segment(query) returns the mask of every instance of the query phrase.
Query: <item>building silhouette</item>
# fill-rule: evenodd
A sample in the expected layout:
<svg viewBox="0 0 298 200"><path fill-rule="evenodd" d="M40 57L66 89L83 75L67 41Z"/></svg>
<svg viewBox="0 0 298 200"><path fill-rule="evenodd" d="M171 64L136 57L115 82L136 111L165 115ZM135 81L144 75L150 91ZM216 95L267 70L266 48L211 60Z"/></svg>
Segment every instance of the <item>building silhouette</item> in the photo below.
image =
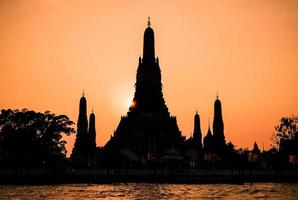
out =
<svg viewBox="0 0 298 200"><path fill-rule="evenodd" d="M93 111L93 109L91 115L90 113L89 122L89 128L87 142L88 140L88 166L92 166L96 165L96 136L95 119L95 115Z"/></svg>
<svg viewBox="0 0 298 200"><path fill-rule="evenodd" d="M257 153L257 154L261 153L261 152L256 142L255 141L253 147L252 151L253 153Z"/></svg>
<svg viewBox="0 0 298 200"><path fill-rule="evenodd" d="M159 63L159 59L155 57L154 36L154 32L151 27L150 18L148 20L148 25L144 33L143 53L143 57L140 56L137 71L134 97L132 103L126 116L122 116L119 124L114 134L104 147L103 150L106 154L121 155L127 160L145 163L148 161L159 159L170 151L178 151L183 143L184 139L177 125L176 117L170 115L164 99L162 90L161 73Z"/></svg>
<svg viewBox="0 0 298 200"><path fill-rule="evenodd" d="M93 112L90 114L89 123L89 131L88 129L87 108L87 101L85 96L84 93L80 99L79 108L79 114L77 124L77 131L76 138L73 150L71 155L71 159L74 164L81 167L85 167L94 165L95 160L96 140L95 119L95 115Z"/></svg>
<svg viewBox="0 0 298 200"><path fill-rule="evenodd" d="M83 95L80 101L80 109L77 127L78 128L76 142L73 150L72 159L75 162L90 166L97 164L97 166L116 167L142 165L146 165L152 163L170 163L171 166L184 165L199 166L204 159L206 154L208 154L208 160L215 158L219 160L225 159L227 152L227 146L225 141L223 120L221 103L217 94L214 104L213 135L211 131L209 121L208 131L202 142L202 134L200 125L200 117L197 111L194 116L194 129L191 137L187 139L183 136L178 127L176 117L171 116L163 95L163 88L159 58L155 56L155 44L154 33L149 17L147 27L144 32L143 45L143 56L139 58L136 76L135 89L134 97L126 115L121 117L119 124L108 142L100 149L96 150L95 137L96 137L95 124L95 116L92 111L89 121L89 131L87 118L86 99Z"/></svg>
<svg viewBox="0 0 298 200"><path fill-rule="evenodd" d="M222 110L221 103L219 99L218 94L214 103L214 109L213 128L213 133L214 145L214 149L216 153L221 153L225 147L226 143L225 142L224 130L224 126L222 114Z"/></svg>
<svg viewBox="0 0 298 200"><path fill-rule="evenodd" d="M143 58L140 57L137 72L135 87L135 93L132 104L129 109L129 115L139 115L142 113L150 114L168 117L169 115L168 109L166 105L164 100L162 91L161 74L158 57L155 59L154 36L154 32L150 25L150 19L148 25L144 33Z"/></svg>
<svg viewBox="0 0 298 200"><path fill-rule="evenodd" d="M213 135L210 128L210 123L208 120L208 130L203 140L204 150L204 156L206 160L222 160L228 159L229 150L228 150L224 134L224 126L222 114L222 110L221 103L219 99L218 94L214 103L214 107L213 128Z"/></svg>
<svg viewBox="0 0 298 200"><path fill-rule="evenodd" d="M198 113L196 110L196 113L194 117L194 126L193 137L193 141L196 146L201 149L202 147L202 136L200 124L200 118Z"/></svg>
<svg viewBox="0 0 298 200"><path fill-rule="evenodd" d="M210 124L208 121L208 130L206 136L205 135L203 142L204 146L204 150L206 154L207 152L209 153L213 152L214 148L214 139L212 133L210 129Z"/></svg>
<svg viewBox="0 0 298 200"><path fill-rule="evenodd" d="M195 167L199 165L197 164L203 159L202 154L202 135L200 125L200 118L198 113L197 110L194 116L194 130L192 136L184 142L182 150L183 154L183 155L188 162L190 163L191 167Z"/></svg>

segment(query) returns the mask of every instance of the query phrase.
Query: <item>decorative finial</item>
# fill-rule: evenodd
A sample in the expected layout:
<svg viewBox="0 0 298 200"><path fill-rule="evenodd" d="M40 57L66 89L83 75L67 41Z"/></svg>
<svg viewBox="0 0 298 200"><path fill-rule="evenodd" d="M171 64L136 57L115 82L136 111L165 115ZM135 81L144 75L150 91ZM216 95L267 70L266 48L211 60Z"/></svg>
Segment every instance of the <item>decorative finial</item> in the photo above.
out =
<svg viewBox="0 0 298 200"><path fill-rule="evenodd" d="M94 113L93 106L92 108L92 113Z"/></svg>
<svg viewBox="0 0 298 200"><path fill-rule="evenodd" d="M197 107L195 113L198 114Z"/></svg>
<svg viewBox="0 0 298 200"><path fill-rule="evenodd" d="M217 91L216 99L219 99L219 96Z"/></svg>
<svg viewBox="0 0 298 200"><path fill-rule="evenodd" d="M147 25L149 28L151 26L150 17L149 15Z"/></svg>
<svg viewBox="0 0 298 200"><path fill-rule="evenodd" d="M84 88L83 91L82 95L84 98L85 95Z"/></svg>

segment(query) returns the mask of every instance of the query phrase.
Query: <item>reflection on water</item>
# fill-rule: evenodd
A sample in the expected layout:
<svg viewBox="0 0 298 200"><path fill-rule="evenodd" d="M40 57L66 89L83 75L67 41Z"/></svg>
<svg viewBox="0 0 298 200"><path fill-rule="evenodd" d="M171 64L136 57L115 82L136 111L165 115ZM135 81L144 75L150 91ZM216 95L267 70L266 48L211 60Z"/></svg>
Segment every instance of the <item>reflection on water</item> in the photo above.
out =
<svg viewBox="0 0 298 200"><path fill-rule="evenodd" d="M298 184L274 183L259 183L239 185L223 184L201 184L197 185L193 184L158 184L136 183L130 183L126 184L122 183L120 184L104 184L100 185L78 184L56 185L38 186L0 186L0 199L23 199L27 200L38 199L65 199L69 200L84 199L180 199L219 199L253 199L258 198L262 199L266 198L273 199L298 199Z"/></svg>

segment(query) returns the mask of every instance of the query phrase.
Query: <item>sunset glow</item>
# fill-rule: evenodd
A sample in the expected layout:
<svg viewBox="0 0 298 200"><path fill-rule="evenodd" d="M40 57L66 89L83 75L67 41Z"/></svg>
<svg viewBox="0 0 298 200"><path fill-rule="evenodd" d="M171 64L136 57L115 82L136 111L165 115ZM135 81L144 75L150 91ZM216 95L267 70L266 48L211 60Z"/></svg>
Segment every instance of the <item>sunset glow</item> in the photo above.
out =
<svg viewBox="0 0 298 200"><path fill-rule="evenodd" d="M93 107L96 117L97 145L102 146L107 142L119 122L121 115L125 115L132 103L138 63L138 57L142 55L143 34L147 24L147 17L151 16L151 26L154 30L156 55L160 61L164 98L171 114L177 117L178 125L184 136L189 137L193 130L193 119L196 109L200 115L202 131L204 137L208 127L208 118L213 118L213 105L218 91L222 106L226 140L232 142L238 147L251 147L255 141L266 149L270 147L270 139L276 125L282 116L298 115L298 94L297 90L298 66L298 11L298 1L285 0L281 1L258 0L246 1L233 0L211 1L198 0L188 1L133 1L124 0L100 1L57 1L22 0L20 1L0 1L0 88L1 92L0 101L1 108L26 108L41 111L49 110L58 114L67 114L75 123L78 118L79 100L85 88L89 115ZM68 155L74 144L74 136L68 136L67 141Z"/></svg>
<svg viewBox="0 0 298 200"><path fill-rule="evenodd" d="M126 100L126 109L128 110L130 106L133 106L134 104L133 100L132 99L134 98L130 97L127 97Z"/></svg>

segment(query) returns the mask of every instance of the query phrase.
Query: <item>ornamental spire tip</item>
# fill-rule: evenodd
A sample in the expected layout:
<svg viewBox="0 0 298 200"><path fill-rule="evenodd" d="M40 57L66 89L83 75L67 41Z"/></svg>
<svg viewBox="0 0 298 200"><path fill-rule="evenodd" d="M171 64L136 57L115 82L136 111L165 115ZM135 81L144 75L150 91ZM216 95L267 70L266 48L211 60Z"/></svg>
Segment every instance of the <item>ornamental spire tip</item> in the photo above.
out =
<svg viewBox="0 0 298 200"><path fill-rule="evenodd" d="M149 15L147 25L149 28L151 26L150 17Z"/></svg>

